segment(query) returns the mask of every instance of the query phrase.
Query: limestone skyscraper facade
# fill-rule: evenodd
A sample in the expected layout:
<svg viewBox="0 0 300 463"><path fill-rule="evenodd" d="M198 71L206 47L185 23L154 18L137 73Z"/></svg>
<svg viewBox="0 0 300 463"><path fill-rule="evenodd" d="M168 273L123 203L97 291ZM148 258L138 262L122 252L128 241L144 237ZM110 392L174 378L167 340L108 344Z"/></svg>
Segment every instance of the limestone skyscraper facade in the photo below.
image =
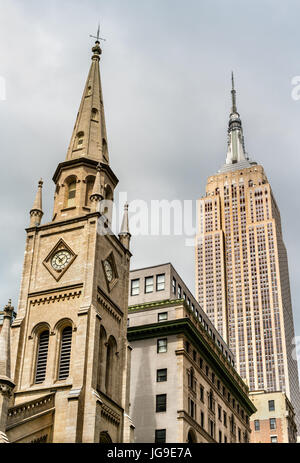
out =
<svg viewBox="0 0 300 463"><path fill-rule="evenodd" d="M291 300L287 254L283 239L280 214L272 189L262 166L250 160L246 152L241 119L237 110L235 89L232 81L232 109L230 114L228 132L228 151L225 165L215 174L208 178L205 196L198 201L198 229L196 241L196 295L203 308L226 341L235 355L237 368L242 378L246 380L251 390L285 391L295 408L299 429L300 407L299 386L297 361L293 352L294 327Z"/></svg>

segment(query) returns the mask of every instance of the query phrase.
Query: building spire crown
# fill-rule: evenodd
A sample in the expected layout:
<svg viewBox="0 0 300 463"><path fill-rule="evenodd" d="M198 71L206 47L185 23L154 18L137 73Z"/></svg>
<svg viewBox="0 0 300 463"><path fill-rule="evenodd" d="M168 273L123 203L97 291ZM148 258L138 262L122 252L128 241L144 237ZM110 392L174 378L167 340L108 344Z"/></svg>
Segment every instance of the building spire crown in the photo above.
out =
<svg viewBox="0 0 300 463"><path fill-rule="evenodd" d="M121 228L119 235L120 240L125 247L129 250L130 246L130 241L131 235L129 229L129 220L128 211L129 207L128 203L125 203L124 207L124 211L122 223Z"/></svg>
<svg viewBox="0 0 300 463"><path fill-rule="evenodd" d="M100 40L106 40L100 37L100 30L98 27L97 35L92 37L96 38L95 44L92 48L92 61L86 82L81 101L77 117L69 146L66 159L68 161L80 158L88 158L100 162L109 163L109 159L107 145L107 137L104 110L100 71L99 63L102 52L100 45Z"/></svg>
<svg viewBox="0 0 300 463"><path fill-rule="evenodd" d="M43 182L41 178L38 183L38 188L33 206L31 210L30 211L30 226L36 226L40 225L43 214L42 205L42 190Z"/></svg>
<svg viewBox="0 0 300 463"><path fill-rule="evenodd" d="M237 110L236 97L236 93L234 81L234 75L232 71L231 78L231 82L232 86L231 91L232 106L230 115L229 119L228 130L228 149L227 153L226 164L234 164L243 161L247 160L245 149L243 131L241 119L239 114Z"/></svg>
<svg viewBox="0 0 300 463"><path fill-rule="evenodd" d="M104 194L103 190L104 190L102 181L101 177L101 173L102 169L101 170L101 165L100 162L97 166L97 171L95 180L92 192L90 199L92 203L97 203L103 200L104 196Z"/></svg>
<svg viewBox="0 0 300 463"><path fill-rule="evenodd" d="M232 113L237 113L236 100L236 92L234 84L234 77L233 70L231 74L232 84L232 88L231 92L232 98Z"/></svg>

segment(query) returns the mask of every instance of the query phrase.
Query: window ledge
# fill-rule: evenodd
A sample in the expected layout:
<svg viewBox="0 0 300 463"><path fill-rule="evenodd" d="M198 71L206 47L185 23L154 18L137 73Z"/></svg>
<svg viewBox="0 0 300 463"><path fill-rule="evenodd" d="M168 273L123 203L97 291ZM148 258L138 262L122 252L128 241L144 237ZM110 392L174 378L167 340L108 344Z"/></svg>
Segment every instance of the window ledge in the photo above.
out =
<svg viewBox="0 0 300 463"><path fill-rule="evenodd" d="M71 206L73 207L69 207L62 209L61 208L61 212L70 211L71 210L75 210L76 208L76 206Z"/></svg>

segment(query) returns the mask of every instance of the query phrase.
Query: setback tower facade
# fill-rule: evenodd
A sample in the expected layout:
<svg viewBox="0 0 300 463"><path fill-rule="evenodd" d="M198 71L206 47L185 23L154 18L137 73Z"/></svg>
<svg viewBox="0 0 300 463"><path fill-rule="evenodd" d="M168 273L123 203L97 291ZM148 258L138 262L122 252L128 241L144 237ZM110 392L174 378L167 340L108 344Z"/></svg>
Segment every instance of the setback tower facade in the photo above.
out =
<svg viewBox="0 0 300 463"><path fill-rule="evenodd" d="M198 201L198 230L196 240L196 294L200 304L234 353L239 374L246 380L251 390L284 391L290 399L295 409L299 429L300 398L297 361L293 354L294 325L291 301L287 254L283 239L280 215L271 187L262 166L250 160L246 153L241 119L236 107L236 93L232 77L232 108L229 120L228 135L228 151L225 165L214 175L208 178L205 196Z"/></svg>

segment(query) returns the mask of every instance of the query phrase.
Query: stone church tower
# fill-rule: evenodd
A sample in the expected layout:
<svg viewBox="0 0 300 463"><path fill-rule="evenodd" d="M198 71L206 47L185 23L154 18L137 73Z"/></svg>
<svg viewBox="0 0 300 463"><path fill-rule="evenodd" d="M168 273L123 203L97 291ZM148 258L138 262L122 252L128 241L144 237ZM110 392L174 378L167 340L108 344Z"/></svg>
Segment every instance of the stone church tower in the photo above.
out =
<svg viewBox="0 0 300 463"><path fill-rule="evenodd" d="M38 190L33 207L30 212L30 225L27 231L25 255L17 317L11 326L11 361L12 383L15 387L7 418L6 434L10 442L129 442L133 427L128 416L128 395L130 352L126 336L127 322L129 267L131 254L129 249L128 210L126 205L121 232L117 238L110 230L114 193L118 180L110 166L99 66L101 51L98 39L92 50L92 61L65 161L59 164L52 178L56 186L52 221L42 225L42 180L38 185Z"/></svg>

